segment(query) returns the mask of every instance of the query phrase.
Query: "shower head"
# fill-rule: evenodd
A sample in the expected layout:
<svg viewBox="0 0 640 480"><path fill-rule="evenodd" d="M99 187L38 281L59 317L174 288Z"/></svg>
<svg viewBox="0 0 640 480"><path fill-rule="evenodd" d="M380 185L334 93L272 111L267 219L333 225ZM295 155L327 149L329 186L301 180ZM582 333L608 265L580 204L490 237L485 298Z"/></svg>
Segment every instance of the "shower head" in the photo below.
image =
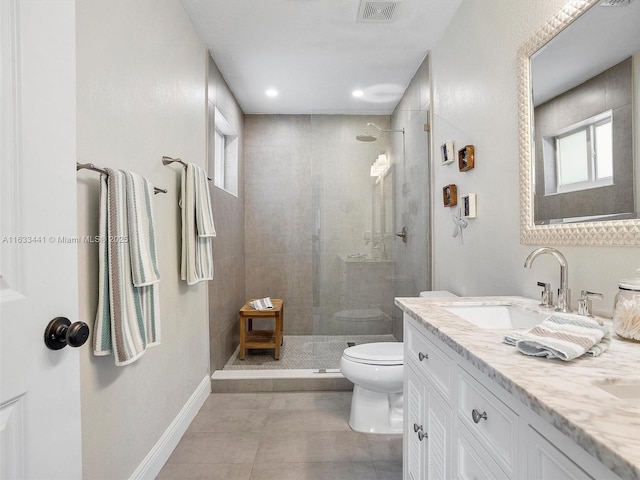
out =
<svg viewBox="0 0 640 480"><path fill-rule="evenodd" d="M377 140L377 137L374 136L369 134L365 132L365 134L357 135L356 138L358 141L367 142L373 142Z"/></svg>
<svg viewBox="0 0 640 480"><path fill-rule="evenodd" d="M377 141L377 137L373 136L368 133L367 128L365 128L365 133L361 135L357 135L356 138L358 141L369 142ZM371 126L382 132L392 132L403 133L404 136L405 130L403 129L383 129L374 123L370 122L367 123L367 127Z"/></svg>
<svg viewBox="0 0 640 480"><path fill-rule="evenodd" d="M405 131L404 128L400 129L384 129L375 124L375 123L370 122L366 124L368 125L366 126L372 126L377 129L383 132L392 132L403 133L404 135Z"/></svg>

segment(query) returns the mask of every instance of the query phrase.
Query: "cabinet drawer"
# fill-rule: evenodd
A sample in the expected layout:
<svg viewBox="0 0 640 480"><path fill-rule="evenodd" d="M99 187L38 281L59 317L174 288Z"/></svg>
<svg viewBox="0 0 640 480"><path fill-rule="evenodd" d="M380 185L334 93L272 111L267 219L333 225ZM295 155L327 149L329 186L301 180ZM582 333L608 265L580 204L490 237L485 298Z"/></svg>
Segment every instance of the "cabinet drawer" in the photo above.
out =
<svg viewBox="0 0 640 480"><path fill-rule="evenodd" d="M408 323L408 327L404 333L405 337L404 341L407 351L405 357L405 362L409 362L414 365L417 371L423 372L447 402L450 402L451 383L453 375L453 364L452 360L414 326Z"/></svg>
<svg viewBox="0 0 640 480"><path fill-rule="evenodd" d="M457 372L458 391L457 414L458 418L478 440L480 444L485 446L488 452L498 465L504 471L511 477L515 474L515 464L517 457L518 431L518 416L485 387L459 366Z"/></svg>

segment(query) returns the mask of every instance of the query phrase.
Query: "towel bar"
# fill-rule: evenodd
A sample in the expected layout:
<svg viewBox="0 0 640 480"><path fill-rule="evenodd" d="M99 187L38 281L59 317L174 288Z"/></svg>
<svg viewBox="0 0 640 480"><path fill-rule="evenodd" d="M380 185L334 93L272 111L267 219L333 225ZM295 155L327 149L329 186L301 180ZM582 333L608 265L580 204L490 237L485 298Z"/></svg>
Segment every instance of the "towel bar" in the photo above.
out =
<svg viewBox="0 0 640 480"><path fill-rule="evenodd" d="M92 163L82 163L76 162L76 170L86 169L104 174L104 175L108 175L108 172L104 169L96 166ZM162 188L154 187L154 194L163 193L167 193L167 190Z"/></svg>
<svg viewBox="0 0 640 480"><path fill-rule="evenodd" d="M166 156L162 156L162 162L165 166L175 162L179 163L185 167L186 169L187 165L187 164L179 158L174 158ZM208 181L212 181L211 177L207 176Z"/></svg>

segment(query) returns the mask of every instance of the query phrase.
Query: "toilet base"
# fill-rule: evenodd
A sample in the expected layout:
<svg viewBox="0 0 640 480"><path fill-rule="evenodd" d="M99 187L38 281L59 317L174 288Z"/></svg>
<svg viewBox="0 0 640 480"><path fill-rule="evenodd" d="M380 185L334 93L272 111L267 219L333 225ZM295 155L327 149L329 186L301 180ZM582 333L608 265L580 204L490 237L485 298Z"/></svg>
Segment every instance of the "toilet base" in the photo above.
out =
<svg viewBox="0 0 640 480"><path fill-rule="evenodd" d="M402 392L394 393L381 393L365 389L357 385L354 385L349 423L350 427L355 431L365 433L394 434L401 434L403 429L403 396Z"/></svg>

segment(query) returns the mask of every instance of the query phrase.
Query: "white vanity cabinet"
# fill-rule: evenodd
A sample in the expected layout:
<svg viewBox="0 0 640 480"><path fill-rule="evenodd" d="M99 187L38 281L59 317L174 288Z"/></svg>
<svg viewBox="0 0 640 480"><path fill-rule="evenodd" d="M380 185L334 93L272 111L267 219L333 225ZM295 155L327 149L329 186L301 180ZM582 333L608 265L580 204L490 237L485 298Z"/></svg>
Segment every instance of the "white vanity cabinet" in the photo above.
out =
<svg viewBox="0 0 640 480"><path fill-rule="evenodd" d="M453 367L453 361L414 327L405 330L404 428L404 478L412 480L452 478L452 450L451 446L452 420L452 411L450 405L450 390Z"/></svg>
<svg viewBox="0 0 640 480"><path fill-rule="evenodd" d="M405 313L404 318L405 367L404 428L404 480L445 479L507 479L556 480L617 479L615 475L571 440L488 377L417 321Z"/></svg>
<svg viewBox="0 0 640 480"><path fill-rule="evenodd" d="M570 480L585 480L593 478L567 457L553 444L531 426L527 424L526 428L525 439L527 455L527 464L528 478L537 479Z"/></svg>
<svg viewBox="0 0 640 480"><path fill-rule="evenodd" d="M474 451L480 460L475 462L483 464L481 471L487 470L491 473L490 478L518 478L516 467L518 456L518 415L496 397L468 372L458 365L456 369L457 397L455 402L456 420L458 437L464 437L464 441L457 441L455 452L456 464L462 472L459 476L463 478L488 478L481 475L467 475L473 472L465 465L468 461L467 457L471 456L470 449Z"/></svg>

